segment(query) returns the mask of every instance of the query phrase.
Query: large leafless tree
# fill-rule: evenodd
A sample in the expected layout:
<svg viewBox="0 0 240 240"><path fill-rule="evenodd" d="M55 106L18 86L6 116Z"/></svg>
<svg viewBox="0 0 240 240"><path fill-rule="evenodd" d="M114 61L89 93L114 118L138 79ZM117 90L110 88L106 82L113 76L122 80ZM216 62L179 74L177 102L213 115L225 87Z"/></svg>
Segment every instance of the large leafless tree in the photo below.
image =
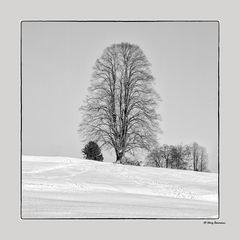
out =
<svg viewBox="0 0 240 240"><path fill-rule="evenodd" d="M111 45L105 49L102 55L96 62L91 83L85 105L80 108L83 114L83 119L80 125L79 133L85 136L87 140L93 140L108 148L114 148L116 155L116 161L121 162L124 155L128 153L134 154L135 149L146 149L148 150L156 144L156 135L159 128L158 122L159 116L156 111L156 107L159 99L159 97L152 87L153 77L150 70L150 64L142 50L136 45L125 43Z"/></svg>

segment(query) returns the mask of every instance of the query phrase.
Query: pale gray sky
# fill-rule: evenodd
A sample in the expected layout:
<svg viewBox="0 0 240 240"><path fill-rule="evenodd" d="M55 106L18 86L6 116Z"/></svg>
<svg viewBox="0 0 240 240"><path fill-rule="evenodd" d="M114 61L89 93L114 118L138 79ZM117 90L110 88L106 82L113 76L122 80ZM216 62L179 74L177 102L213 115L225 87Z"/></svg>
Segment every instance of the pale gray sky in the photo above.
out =
<svg viewBox="0 0 240 240"><path fill-rule="evenodd" d="M86 96L90 81L93 67L97 58L99 58L106 47L114 43L127 42L138 45L144 52L152 65L152 72L155 79L155 88L162 98L159 108L162 118L161 126L163 133L160 137L160 143L175 144L188 144L196 141L207 148L209 155L209 168L213 171L217 172L217 93L218 61L217 57L218 45L217 22L183 22L125 23L55 22L24 22L22 26L22 119L23 133L22 138L23 154L30 155L40 155L82 157L81 151L83 144L80 140L77 131L81 116L78 110ZM115 161L115 155L104 152L105 161Z"/></svg>

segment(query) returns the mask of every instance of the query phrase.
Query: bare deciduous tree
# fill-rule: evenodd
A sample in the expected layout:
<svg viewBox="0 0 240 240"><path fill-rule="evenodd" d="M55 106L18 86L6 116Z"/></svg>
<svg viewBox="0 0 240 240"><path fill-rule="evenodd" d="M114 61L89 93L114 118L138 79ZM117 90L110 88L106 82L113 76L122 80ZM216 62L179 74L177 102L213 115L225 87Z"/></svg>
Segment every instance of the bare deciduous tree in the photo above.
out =
<svg viewBox="0 0 240 240"><path fill-rule="evenodd" d="M191 153L190 148L188 145L182 146L184 145L175 145L177 146L172 146L170 150L171 159L170 164L171 164L171 168L182 169L188 169L189 161Z"/></svg>
<svg viewBox="0 0 240 240"><path fill-rule="evenodd" d="M167 168L170 166L171 160L171 150L173 147L174 146L170 146L165 144L161 146L157 146L151 150L147 157L147 165L157 167L163 167Z"/></svg>
<svg viewBox="0 0 240 240"><path fill-rule="evenodd" d="M156 146L158 147L153 148L149 154L147 156L147 160L146 164L147 166L158 167L164 167L165 163L164 165L164 160L162 156L161 146Z"/></svg>
<svg viewBox="0 0 240 240"><path fill-rule="evenodd" d="M194 142L192 145L192 151L193 165L193 169L194 171L198 171L198 167L199 155L199 147L198 143Z"/></svg>
<svg viewBox="0 0 240 240"><path fill-rule="evenodd" d="M192 150L193 166L193 170L196 171L201 171L203 172L208 171L207 166L208 159L208 155L205 148L201 146L195 142L192 145Z"/></svg>
<svg viewBox="0 0 240 240"><path fill-rule="evenodd" d="M204 172L208 171L207 165L208 161L208 155L205 148L204 147L200 147L199 152L200 153L199 160L199 171Z"/></svg>
<svg viewBox="0 0 240 240"><path fill-rule="evenodd" d="M134 154L134 151L139 148L148 150L154 146L156 142L156 134L159 127L158 123L159 117L155 109L159 98L158 94L152 88L153 77L150 70L150 64L142 50L138 46L127 43L114 44L104 50L103 54L96 62L89 92L85 105L80 108L83 114L83 120L80 126L79 133L85 136L87 140L93 140L108 148L114 148L116 155L116 161L120 162L126 153Z"/></svg>
<svg viewBox="0 0 240 240"><path fill-rule="evenodd" d="M169 146L165 144L162 146L162 157L165 161L165 167L168 168L171 160L171 150L172 146Z"/></svg>

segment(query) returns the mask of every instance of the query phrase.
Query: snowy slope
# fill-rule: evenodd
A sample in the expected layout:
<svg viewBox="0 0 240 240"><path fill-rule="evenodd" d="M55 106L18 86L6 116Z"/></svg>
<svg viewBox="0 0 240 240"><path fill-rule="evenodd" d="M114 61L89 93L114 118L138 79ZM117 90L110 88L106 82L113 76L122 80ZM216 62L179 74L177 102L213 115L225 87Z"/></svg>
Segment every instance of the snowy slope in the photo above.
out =
<svg viewBox="0 0 240 240"><path fill-rule="evenodd" d="M131 218L198 218L217 217L217 210L218 206L217 199L217 174L213 173L207 173L179 170L129 166L110 163L99 162L82 159L77 159L65 157L50 157L22 156L22 216L28 218Z"/></svg>

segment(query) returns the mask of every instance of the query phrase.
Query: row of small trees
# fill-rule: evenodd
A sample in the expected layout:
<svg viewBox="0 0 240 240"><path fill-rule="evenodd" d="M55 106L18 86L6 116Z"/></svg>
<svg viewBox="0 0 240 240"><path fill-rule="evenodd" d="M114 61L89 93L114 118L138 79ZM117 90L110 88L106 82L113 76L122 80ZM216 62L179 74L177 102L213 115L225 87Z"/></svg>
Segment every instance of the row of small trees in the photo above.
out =
<svg viewBox="0 0 240 240"><path fill-rule="evenodd" d="M146 161L146 166L166 168L181 169L199 171L204 172L208 171L207 166L208 156L205 148L199 145L199 144L195 142L190 145L169 145L165 144L154 148L147 156ZM103 156L100 147L94 141L90 141L83 149L82 151L86 159L94 160L99 161L103 161ZM136 160L132 160L131 158L124 157L122 164L140 166L140 162Z"/></svg>
<svg viewBox="0 0 240 240"><path fill-rule="evenodd" d="M155 148L148 154L147 159L146 165L149 166L167 168L181 169L199 171L205 172L208 171L207 166L208 156L205 148L199 145L199 144L195 142L190 145L168 145L164 144Z"/></svg>

